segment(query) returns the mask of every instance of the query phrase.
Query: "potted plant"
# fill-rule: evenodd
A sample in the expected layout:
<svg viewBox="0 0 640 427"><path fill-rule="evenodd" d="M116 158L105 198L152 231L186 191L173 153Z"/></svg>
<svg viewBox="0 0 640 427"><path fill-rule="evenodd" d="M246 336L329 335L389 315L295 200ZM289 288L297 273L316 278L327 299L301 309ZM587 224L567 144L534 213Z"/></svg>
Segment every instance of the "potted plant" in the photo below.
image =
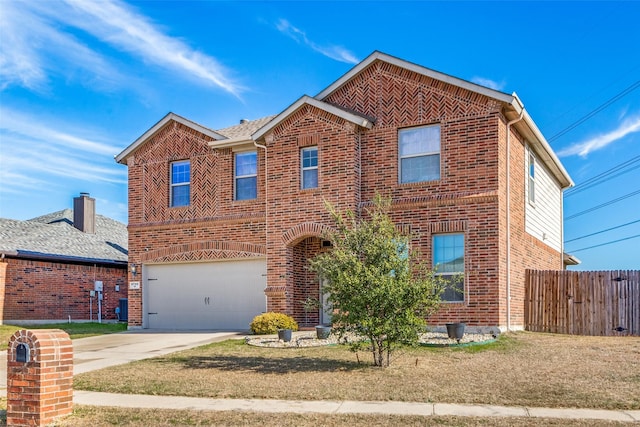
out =
<svg viewBox="0 0 640 427"><path fill-rule="evenodd" d="M278 329L278 339L283 341L286 342L290 342L292 338L292 329L284 328L286 329Z"/></svg>
<svg viewBox="0 0 640 427"><path fill-rule="evenodd" d="M455 339L459 343L462 338L463 338L466 324L462 322L457 322L455 323L447 323L446 325L448 337L451 339Z"/></svg>
<svg viewBox="0 0 640 427"><path fill-rule="evenodd" d="M303 306L305 313L305 322L309 323L308 322L308 313L313 311L318 312L321 308L320 300L316 298L309 297L303 302ZM317 339L327 339L331 332L331 326L321 324L315 325Z"/></svg>

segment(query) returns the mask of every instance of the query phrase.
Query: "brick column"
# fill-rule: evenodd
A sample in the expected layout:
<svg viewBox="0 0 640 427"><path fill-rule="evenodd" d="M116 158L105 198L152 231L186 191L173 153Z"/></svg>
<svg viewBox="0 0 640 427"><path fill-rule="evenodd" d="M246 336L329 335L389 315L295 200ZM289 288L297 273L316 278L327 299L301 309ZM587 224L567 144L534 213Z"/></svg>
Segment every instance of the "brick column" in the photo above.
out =
<svg viewBox="0 0 640 427"><path fill-rule="evenodd" d="M8 263L3 259L0 262L0 324L3 324L4 314L5 293L6 285L6 280Z"/></svg>
<svg viewBox="0 0 640 427"><path fill-rule="evenodd" d="M7 353L7 426L46 426L56 419L71 414L73 407L73 350L71 341L66 331L52 330L19 330L10 338Z"/></svg>

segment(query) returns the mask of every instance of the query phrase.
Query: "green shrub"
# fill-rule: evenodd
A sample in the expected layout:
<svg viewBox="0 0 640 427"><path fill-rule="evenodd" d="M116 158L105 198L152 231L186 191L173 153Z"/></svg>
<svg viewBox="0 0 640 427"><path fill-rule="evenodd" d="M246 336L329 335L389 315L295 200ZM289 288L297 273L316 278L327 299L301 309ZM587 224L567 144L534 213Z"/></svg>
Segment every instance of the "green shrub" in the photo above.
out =
<svg viewBox="0 0 640 427"><path fill-rule="evenodd" d="M294 331L298 331L298 326L295 320L291 317L283 313L268 312L259 315L254 318L250 325L251 330L255 334L273 334L277 333L278 329L291 329Z"/></svg>

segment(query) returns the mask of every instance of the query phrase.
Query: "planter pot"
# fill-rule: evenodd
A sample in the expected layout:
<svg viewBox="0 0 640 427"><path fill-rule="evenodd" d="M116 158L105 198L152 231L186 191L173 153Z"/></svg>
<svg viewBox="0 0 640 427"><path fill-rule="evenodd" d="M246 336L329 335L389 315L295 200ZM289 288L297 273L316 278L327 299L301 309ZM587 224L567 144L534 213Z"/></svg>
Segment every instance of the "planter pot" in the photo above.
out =
<svg viewBox="0 0 640 427"><path fill-rule="evenodd" d="M465 323L447 323L446 325L448 337L451 339L455 339L459 342L463 337L465 328Z"/></svg>
<svg viewBox="0 0 640 427"><path fill-rule="evenodd" d="M331 331L331 327L329 326L319 325L317 326L316 327L316 331L317 339L327 339L330 335Z"/></svg>
<svg viewBox="0 0 640 427"><path fill-rule="evenodd" d="M278 332L278 339L283 341L286 342L290 342L292 338L292 330L290 329L279 329Z"/></svg>

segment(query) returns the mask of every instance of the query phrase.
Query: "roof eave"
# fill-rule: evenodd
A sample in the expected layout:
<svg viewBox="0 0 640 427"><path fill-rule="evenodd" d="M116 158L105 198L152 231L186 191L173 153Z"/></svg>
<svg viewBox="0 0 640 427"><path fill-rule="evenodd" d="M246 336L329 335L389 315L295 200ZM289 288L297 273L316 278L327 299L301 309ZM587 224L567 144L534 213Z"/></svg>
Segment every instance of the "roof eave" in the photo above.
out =
<svg viewBox="0 0 640 427"><path fill-rule="evenodd" d="M563 263L566 265L577 265L581 264L581 260L575 256L571 254L567 253L563 253Z"/></svg>
<svg viewBox="0 0 640 427"><path fill-rule="evenodd" d="M575 185L570 176L544 136L525 108L515 91L512 96L513 100L509 105L513 108L515 115L519 116L522 112L523 120L515 123L514 125L522 135L526 138L529 143L533 145L535 150L538 155L551 170L561 186L563 190Z"/></svg>
<svg viewBox="0 0 640 427"><path fill-rule="evenodd" d="M264 126L251 135L252 140L257 141L292 114L301 108L305 105L310 105L342 118L359 126L369 129L373 128L373 123L371 119L349 112L327 103L307 95L304 95Z"/></svg>
<svg viewBox="0 0 640 427"><path fill-rule="evenodd" d="M242 148L246 146L253 145L254 141L251 137L241 137L237 138L232 138L224 140L218 141L219 140L214 141L210 141L208 144L210 148L215 149L232 148Z"/></svg>
<svg viewBox="0 0 640 427"><path fill-rule="evenodd" d="M119 154L115 156L116 163L126 164L126 159L135 151L167 124L171 121L174 121L188 127L212 138L218 140L223 140L228 138L218 133L199 124L189 120L172 112L170 112L154 125Z"/></svg>
<svg viewBox="0 0 640 427"><path fill-rule="evenodd" d="M64 255L49 254L45 253L18 250L16 251L0 251L0 254L4 257L23 259L47 261L81 264L96 264L100 265L126 267L129 261L121 260L98 258L84 257Z"/></svg>

